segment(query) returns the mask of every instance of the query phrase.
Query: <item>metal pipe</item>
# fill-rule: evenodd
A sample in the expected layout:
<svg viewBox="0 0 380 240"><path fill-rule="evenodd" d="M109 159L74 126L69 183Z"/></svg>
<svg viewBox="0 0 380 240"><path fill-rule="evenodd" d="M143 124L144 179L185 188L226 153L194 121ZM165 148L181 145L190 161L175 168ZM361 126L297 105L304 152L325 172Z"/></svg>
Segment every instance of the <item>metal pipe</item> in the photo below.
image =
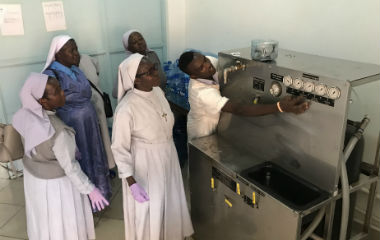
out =
<svg viewBox="0 0 380 240"><path fill-rule="evenodd" d="M349 196L350 196L349 187L346 165L345 161L342 161L341 168L341 175L342 195L342 210L341 223L340 234L339 236L340 240L346 240L347 229L348 223L348 218L350 205L350 201ZM355 143L356 144L357 140Z"/></svg>
<svg viewBox="0 0 380 240"><path fill-rule="evenodd" d="M305 240L313 233L315 229L318 225L324 216L325 214L325 207L321 209L315 217L312 222L303 233L301 237L301 240Z"/></svg>
<svg viewBox="0 0 380 240"><path fill-rule="evenodd" d="M324 232L323 237L326 239L330 240L332 235L333 220L334 218L336 204L336 200L333 200L329 205L326 211L325 224L324 228Z"/></svg>
<svg viewBox="0 0 380 240"><path fill-rule="evenodd" d="M311 238L314 240L323 240L325 239L313 233L310 235L310 239Z"/></svg>
<svg viewBox="0 0 380 240"><path fill-rule="evenodd" d="M361 232L351 238L349 239L352 240L363 240L368 239L368 233Z"/></svg>
<svg viewBox="0 0 380 240"><path fill-rule="evenodd" d="M240 70L244 70L246 69L246 65L241 63L240 61L236 61L236 65L235 66L231 66L227 68L226 67L223 71L223 74L224 84L227 84L228 76L229 73L234 72Z"/></svg>
<svg viewBox="0 0 380 240"><path fill-rule="evenodd" d="M231 68L232 67L227 67L229 68L225 68L223 72L224 84L227 84L228 73L232 71Z"/></svg>
<svg viewBox="0 0 380 240"><path fill-rule="evenodd" d="M369 233L371 220L374 203L376 194L377 182L375 182L371 184L368 196L366 213L363 228L363 232L368 233Z"/></svg>
<svg viewBox="0 0 380 240"><path fill-rule="evenodd" d="M341 162L341 174L342 196L342 211L340 231L339 240L346 240L348 221L349 216L350 200L350 194L348 177L347 175L346 162L357 143L360 138L361 138L365 128L366 128L370 121L370 120L366 115L361 122L359 127L355 133L350 139L344 150L343 158Z"/></svg>

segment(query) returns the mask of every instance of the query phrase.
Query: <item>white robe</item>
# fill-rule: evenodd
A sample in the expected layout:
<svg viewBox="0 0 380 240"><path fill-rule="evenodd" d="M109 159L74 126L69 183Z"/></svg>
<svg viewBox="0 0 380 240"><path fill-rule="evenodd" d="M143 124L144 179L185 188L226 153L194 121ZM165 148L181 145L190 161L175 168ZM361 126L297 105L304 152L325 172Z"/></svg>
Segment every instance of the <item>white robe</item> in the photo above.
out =
<svg viewBox="0 0 380 240"><path fill-rule="evenodd" d="M106 153L109 168L111 169L115 167L115 162L112 154L110 137L109 133L107 120L104 109L104 103L102 97L95 89L91 87L92 91L92 95L91 100L95 108L98 117L103 143ZM98 62L93 58L85 54L81 54L81 58L79 66L80 70L82 70L89 81L90 81L101 91L102 91L99 85L99 75L98 77L99 69Z"/></svg>
<svg viewBox="0 0 380 240"><path fill-rule="evenodd" d="M80 240L95 239L95 234L93 218L89 199L87 195L94 189L94 185L90 182L88 178L82 171L79 164L75 159L75 149L76 149L74 133L64 130L57 136L52 149L56 156L59 163L65 172L66 176L54 179L42 179L32 175L25 167L24 170L24 187L26 208L27 228L28 238L31 240ZM54 114L49 111L48 114Z"/></svg>
<svg viewBox="0 0 380 240"><path fill-rule="evenodd" d="M111 146L123 185L123 202L126 240L179 240L194 233L186 201L177 152L172 137L172 130L174 122L174 118L169 105L160 87L156 87L150 92L145 92L134 89L129 91L119 103L115 114L113 130L112 146ZM150 200L143 203L135 202L125 178L133 175L140 186L148 193Z"/></svg>

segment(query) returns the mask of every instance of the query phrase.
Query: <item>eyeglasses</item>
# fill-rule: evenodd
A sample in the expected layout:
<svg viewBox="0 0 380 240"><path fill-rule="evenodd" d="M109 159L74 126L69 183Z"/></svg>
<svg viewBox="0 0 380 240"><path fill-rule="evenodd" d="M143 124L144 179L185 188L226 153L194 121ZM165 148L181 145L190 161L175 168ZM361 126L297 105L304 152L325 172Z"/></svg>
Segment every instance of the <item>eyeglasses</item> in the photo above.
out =
<svg viewBox="0 0 380 240"><path fill-rule="evenodd" d="M154 64L148 71L141 73L136 74L136 77L141 77L145 75L151 76L156 70L157 72L158 66L157 68L157 64Z"/></svg>

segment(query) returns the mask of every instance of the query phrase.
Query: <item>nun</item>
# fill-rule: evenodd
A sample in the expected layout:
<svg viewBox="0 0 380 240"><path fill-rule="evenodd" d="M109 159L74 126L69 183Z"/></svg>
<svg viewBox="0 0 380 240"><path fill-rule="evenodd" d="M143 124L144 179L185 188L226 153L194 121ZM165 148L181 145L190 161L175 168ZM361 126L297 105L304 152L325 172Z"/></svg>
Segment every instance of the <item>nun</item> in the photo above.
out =
<svg viewBox="0 0 380 240"><path fill-rule="evenodd" d="M118 101L114 121L111 147L123 186L123 202L125 229L125 239L148 240L180 240L193 234L193 229L186 201L177 152L172 137L174 118L163 92L159 87L160 79L156 65L141 54L137 53L132 55L121 63L119 67L118 84L119 82Z"/></svg>
<svg viewBox="0 0 380 240"><path fill-rule="evenodd" d="M22 106L15 114L13 118L13 125L22 137L25 154L23 159L24 171L24 185L28 239L33 240L44 240L55 239L59 240L72 239L82 240L95 239L94 224L90 203L88 197L90 198L93 208L100 210L109 204L100 192L82 171L75 157L76 146L75 139L75 131L63 123L55 114L54 109L64 106L65 96L56 79L43 74L31 73L21 90L20 95Z"/></svg>
<svg viewBox="0 0 380 240"><path fill-rule="evenodd" d="M162 68L161 63L156 53L152 50L148 48L145 40L141 33L138 30L135 29L128 31L124 34L122 38L122 42L126 52L126 59L130 56L135 53L139 53L144 56L154 64L155 64L157 68L160 81L160 87L164 92L166 85L166 76ZM116 78L115 80L112 94L114 98L117 98L118 88L118 81Z"/></svg>
<svg viewBox="0 0 380 240"><path fill-rule="evenodd" d="M109 176L109 168L105 150L99 125L99 121L94 107L91 101L92 94L90 85L84 73L78 67L80 61L80 57L76 43L70 36L65 35L61 35L53 38L43 72L48 75L57 78L66 97L66 101L65 105L57 109L57 115L64 123L73 128L76 132L75 138L79 151L79 162L82 169L93 183L99 188L103 196L110 201L111 193L111 188Z"/></svg>

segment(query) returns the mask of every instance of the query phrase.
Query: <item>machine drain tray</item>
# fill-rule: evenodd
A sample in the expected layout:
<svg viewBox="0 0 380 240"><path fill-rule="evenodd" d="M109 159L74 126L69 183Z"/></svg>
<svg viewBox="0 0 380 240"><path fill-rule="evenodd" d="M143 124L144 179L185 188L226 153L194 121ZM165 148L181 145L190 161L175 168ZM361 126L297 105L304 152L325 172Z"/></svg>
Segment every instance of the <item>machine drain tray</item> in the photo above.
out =
<svg viewBox="0 0 380 240"><path fill-rule="evenodd" d="M265 162L263 163L242 171L240 175L244 178L249 181L288 206L293 209L303 211L328 198L329 194L310 183L298 177L272 162Z"/></svg>

